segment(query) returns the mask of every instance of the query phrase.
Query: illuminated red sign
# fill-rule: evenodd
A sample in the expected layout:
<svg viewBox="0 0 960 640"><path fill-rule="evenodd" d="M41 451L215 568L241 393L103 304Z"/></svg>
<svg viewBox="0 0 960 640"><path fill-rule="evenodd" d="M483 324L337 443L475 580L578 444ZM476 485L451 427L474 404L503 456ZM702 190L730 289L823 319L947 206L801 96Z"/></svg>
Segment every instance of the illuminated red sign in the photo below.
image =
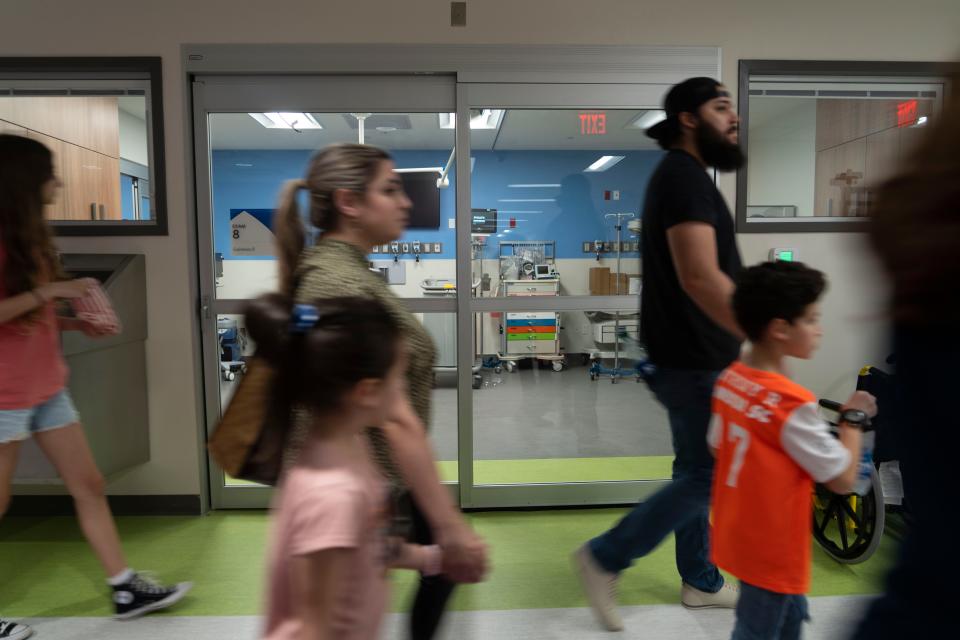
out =
<svg viewBox="0 0 960 640"><path fill-rule="evenodd" d="M581 135L605 135L606 131L606 113L579 113Z"/></svg>
<svg viewBox="0 0 960 640"><path fill-rule="evenodd" d="M907 127L912 125L918 120L918 104L917 100L910 100L897 104L897 119L899 128Z"/></svg>

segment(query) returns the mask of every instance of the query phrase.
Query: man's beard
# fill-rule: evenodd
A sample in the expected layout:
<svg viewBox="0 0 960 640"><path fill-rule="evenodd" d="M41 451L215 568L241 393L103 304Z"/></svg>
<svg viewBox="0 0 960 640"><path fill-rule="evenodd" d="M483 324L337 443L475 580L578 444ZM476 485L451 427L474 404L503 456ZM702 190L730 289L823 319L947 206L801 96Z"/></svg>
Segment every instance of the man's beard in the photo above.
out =
<svg viewBox="0 0 960 640"><path fill-rule="evenodd" d="M722 172L728 172L741 168L746 162L746 156L738 144L729 142L724 135L718 132L715 128L701 120L696 132L696 142L703 161L708 167L713 167Z"/></svg>

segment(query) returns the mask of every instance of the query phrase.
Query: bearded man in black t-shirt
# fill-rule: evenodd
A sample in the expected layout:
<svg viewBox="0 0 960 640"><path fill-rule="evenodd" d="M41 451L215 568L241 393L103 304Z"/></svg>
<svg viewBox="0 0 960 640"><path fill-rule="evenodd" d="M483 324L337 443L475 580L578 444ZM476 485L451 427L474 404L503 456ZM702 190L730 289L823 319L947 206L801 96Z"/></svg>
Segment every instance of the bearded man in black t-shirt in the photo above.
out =
<svg viewBox="0 0 960 640"><path fill-rule="evenodd" d="M710 558L708 547L708 512L714 461L706 443L714 384L720 372L737 358L743 336L732 312L733 278L741 267L731 214L707 170L732 171L742 166L746 159L738 144L738 118L730 94L723 85L710 78L692 78L671 88L665 100L666 119L646 131L667 153L649 181L644 205L642 238L643 284L641 306L641 332L655 371L649 380L651 390L668 412L675 457L671 483L636 507L612 529L584 544L573 557L584 589L598 620L610 631L624 628L616 603L616 584L621 572L654 549L671 531L676 533L676 563L681 579L681 603L688 608L736 607L738 593L735 586L727 584Z"/></svg>

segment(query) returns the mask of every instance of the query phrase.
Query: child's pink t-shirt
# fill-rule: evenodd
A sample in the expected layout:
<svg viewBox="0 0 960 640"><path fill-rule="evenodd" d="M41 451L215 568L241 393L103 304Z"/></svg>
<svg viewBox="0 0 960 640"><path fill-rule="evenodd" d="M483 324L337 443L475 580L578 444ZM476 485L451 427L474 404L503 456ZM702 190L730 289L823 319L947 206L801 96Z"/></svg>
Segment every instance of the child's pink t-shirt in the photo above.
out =
<svg viewBox="0 0 960 640"><path fill-rule="evenodd" d="M387 604L388 586L384 555L384 528L386 524L386 486L371 464L359 469L336 465L320 469L296 465L287 472L274 502L273 515L274 519L271 549L269 553L267 612L265 640L287 640L300 638L302 622L294 609L291 579L291 563L294 558L332 549L355 549L355 564L338 587L331 623L332 636L341 640L376 640Z"/></svg>
<svg viewBox="0 0 960 640"><path fill-rule="evenodd" d="M62 356L59 330L53 303L49 302L34 318L18 318L0 325L0 410L25 409L36 406L50 399L66 386L67 368ZM6 257L0 246L0 300L7 297L4 280Z"/></svg>

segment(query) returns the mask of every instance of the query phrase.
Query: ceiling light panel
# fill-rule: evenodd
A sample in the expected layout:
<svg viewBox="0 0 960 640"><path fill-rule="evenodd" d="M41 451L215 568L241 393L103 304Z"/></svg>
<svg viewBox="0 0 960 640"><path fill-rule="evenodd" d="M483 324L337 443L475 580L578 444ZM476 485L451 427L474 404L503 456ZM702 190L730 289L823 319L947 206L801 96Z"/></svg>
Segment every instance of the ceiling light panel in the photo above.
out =
<svg viewBox="0 0 960 640"><path fill-rule="evenodd" d="M471 110L471 117L470 128L473 130L495 130L500 126L505 112L499 109L483 109L481 110ZM438 113L439 128L444 129L454 129L456 125L456 113Z"/></svg>
<svg viewBox="0 0 960 640"><path fill-rule="evenodd" d="M586 172L601 172L606 171L617 164L625 158L625 156L604 155L585 169L583 170Z"/></svg>
<svg viewBox="0 0 960 640"><path fill-rule="evenodd" d="M323 128L317 120L310 114L294 112L270 112L266 113L248 113L252 118L266 128L273 129L305 130L308 129L321 129Z"/></svg>
<svg viewBox="0 0 960 640"><path fill-rule="evenodd" d="M666 119L666 113L662 110L647 110L640 113L627 124L625 128L632 129L645 130Z"/></svg>

